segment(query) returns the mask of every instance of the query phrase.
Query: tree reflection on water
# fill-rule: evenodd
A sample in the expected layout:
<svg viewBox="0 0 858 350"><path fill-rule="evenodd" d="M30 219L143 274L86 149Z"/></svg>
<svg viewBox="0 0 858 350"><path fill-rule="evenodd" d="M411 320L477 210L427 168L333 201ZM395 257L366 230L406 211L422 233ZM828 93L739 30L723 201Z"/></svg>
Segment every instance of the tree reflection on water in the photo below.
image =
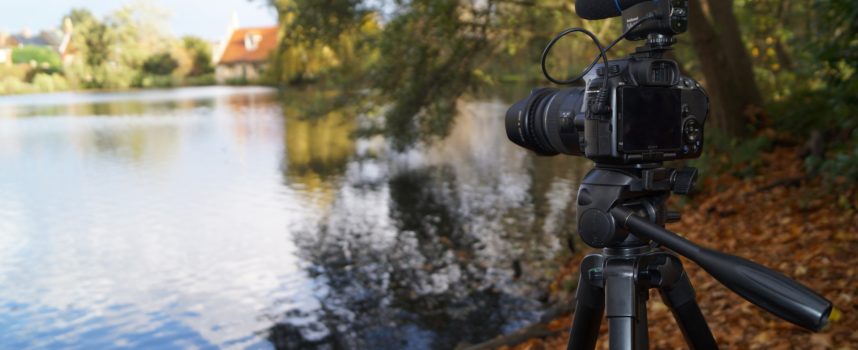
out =
<svg viewBox="0 0 858 350"><path fill-rule="evenodd" d="M395 152L380 138L350 139L356 123L341 112L320 119L304 120L294 117L296 112L286 107L286 141L283 169L286 186L303 189L318 208L318 217L309 225L291 230L312 285L315 302L292 307L283 314L275 312L264 316L277 322L269 331L268 340L278 348L370 349L449 349L461 344L479 342L517 328L537 318L548 305L547 293L553 266L566 254L563 241L574 223L572 199L574 189L584 167L579 162L568 158L535 158L509 144L503 130L501 102L463 103L453 133L437 144L405 152Z"/></svg>

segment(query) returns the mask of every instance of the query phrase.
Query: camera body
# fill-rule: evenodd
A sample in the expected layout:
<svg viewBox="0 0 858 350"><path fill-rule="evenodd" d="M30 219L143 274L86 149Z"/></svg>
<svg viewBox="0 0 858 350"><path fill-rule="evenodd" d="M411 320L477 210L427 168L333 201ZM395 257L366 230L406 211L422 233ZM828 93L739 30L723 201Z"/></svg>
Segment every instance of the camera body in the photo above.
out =
<svg viewBox="0 0 858 350"><path fill-rule="evenodd" d="M611 100L611 111L609 118L583 114L583 128L578 130L581 155L598 162L607 163L630 163L653 162L700 157L703 141L703 126L709 110L708 98L698 82L681 74L677 64L671 59L633 58L610 61L607 71ZM605 67L597 67L585 78L587 95L593 97L605 76Z"/></svg>
<svg viewBox="0 0 858 350"><path fill-rule="evenodd" d="M633 57L609 61L607 70L602 64L596 66L584 78L585 86L566 89L535 89L528 98L513 105L506 114L507 135L515 143L543 155L565 154L585 157L600 163L619 163L623 164L646 163L699 157L703 147L703 127L709 111L708 97L698 82L680 73L677 63L669 59ZM601 115L586 112L607 76L610 95L610 113Z"/></svg>
<svg viewBox="0 0 858 350"><path fill-rule="evenodd" d="M584 86L564 89L540 88L533 90L530 96L512 106L506 114L506 128L509 139L519 145L542 155L566 154L585 157L602 164L641 164L699 157L703 148L704 124L709 114L709 99L700 84L692 78L683 75L677 63L662 56L674 42L673 37L687 29L687 0L625 0L629 7L622 10L623 21L626 31L626 39L648 41L629 57L595 65L583 76ZM613 14L614 9L602 10L603 2L594 2L590 9L594 18Z"/></svg>

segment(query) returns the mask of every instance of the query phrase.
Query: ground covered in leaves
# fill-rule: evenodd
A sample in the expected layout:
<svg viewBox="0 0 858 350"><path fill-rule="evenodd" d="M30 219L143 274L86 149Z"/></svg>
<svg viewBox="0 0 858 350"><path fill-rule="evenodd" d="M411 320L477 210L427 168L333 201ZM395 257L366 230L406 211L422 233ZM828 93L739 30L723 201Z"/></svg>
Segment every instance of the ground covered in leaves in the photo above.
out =
<svg viewBox="0 0 858 350"><path fill-rule="evenodd" d="M847 184L849 179L807 175L795 148L780 148L763 155L755 176L728 174L710 178L697 185L699 191L689 200L674 200L672 207L682 207L682 222L667 225L670 229L701 245L744 257L778 270L812 288L833 302L835 307L828 328L815 334L780 320L734 294L689 260L683 261L697 292L697 300L719 344L722 349L858 349L858 208L858 189ZM651 349L688 349L668 309L661 301L657 292L653 291L648 305ZM565 349L570 317L553 320L547 327L558 332L546 338L534 338L517 345L512 349ZM581 253L562 270L552 289L557 299L574 296ZM603 320L598 349L608 349L606 338L607 326Z"/></svg>

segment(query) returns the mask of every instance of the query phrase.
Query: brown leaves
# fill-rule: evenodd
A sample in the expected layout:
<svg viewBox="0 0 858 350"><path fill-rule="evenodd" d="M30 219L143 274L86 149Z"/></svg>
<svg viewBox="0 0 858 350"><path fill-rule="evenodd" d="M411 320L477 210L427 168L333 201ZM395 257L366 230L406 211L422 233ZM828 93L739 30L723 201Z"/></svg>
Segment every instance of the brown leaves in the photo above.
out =
<svg viewBox="0 0 858 350"><path fill-rule="evenodd" d="M742 179L728 175L707 179L699 194L683 210L683 220L668 227L698 244L750 259L781 272L808 286L832 301L836 308L830 318L830 325L820 333L815 334L783 321L742 299L721 285L693 263L682 260L695 288L699 305L722 349L858 349L858 220L858 191L856 187L830 194L831 187L820 179L807 178L795 149L781 148L761 156L764 166L757 178ZM669 311L660 301L659 295L653 291L649 304L649 317L651 349L688 349ZM566 333L540 343L548 349L564 349ZM576 257L560 274L566 279L577 273L580 257ZM598 349L607 349L605 321Z"/></svg>

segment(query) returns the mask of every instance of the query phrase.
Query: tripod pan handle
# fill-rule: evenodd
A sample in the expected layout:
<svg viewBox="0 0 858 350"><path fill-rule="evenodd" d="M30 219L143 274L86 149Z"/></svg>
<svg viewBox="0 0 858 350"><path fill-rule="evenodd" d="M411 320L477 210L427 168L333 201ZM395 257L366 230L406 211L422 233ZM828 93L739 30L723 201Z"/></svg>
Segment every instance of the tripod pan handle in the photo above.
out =
<svg viewBox="0 0 858 350"><path fill-rule="evenodd" d="M745 259L709 249L701 247L655 224L636 215L625 207L612 208L611 213L617 222L628 229L637 236L655 241L695 262L720 282L736 293L752 303L785 320L813 331L818 331L826 325L832 308L831 302L805 286L777 272Z"/></svg>

